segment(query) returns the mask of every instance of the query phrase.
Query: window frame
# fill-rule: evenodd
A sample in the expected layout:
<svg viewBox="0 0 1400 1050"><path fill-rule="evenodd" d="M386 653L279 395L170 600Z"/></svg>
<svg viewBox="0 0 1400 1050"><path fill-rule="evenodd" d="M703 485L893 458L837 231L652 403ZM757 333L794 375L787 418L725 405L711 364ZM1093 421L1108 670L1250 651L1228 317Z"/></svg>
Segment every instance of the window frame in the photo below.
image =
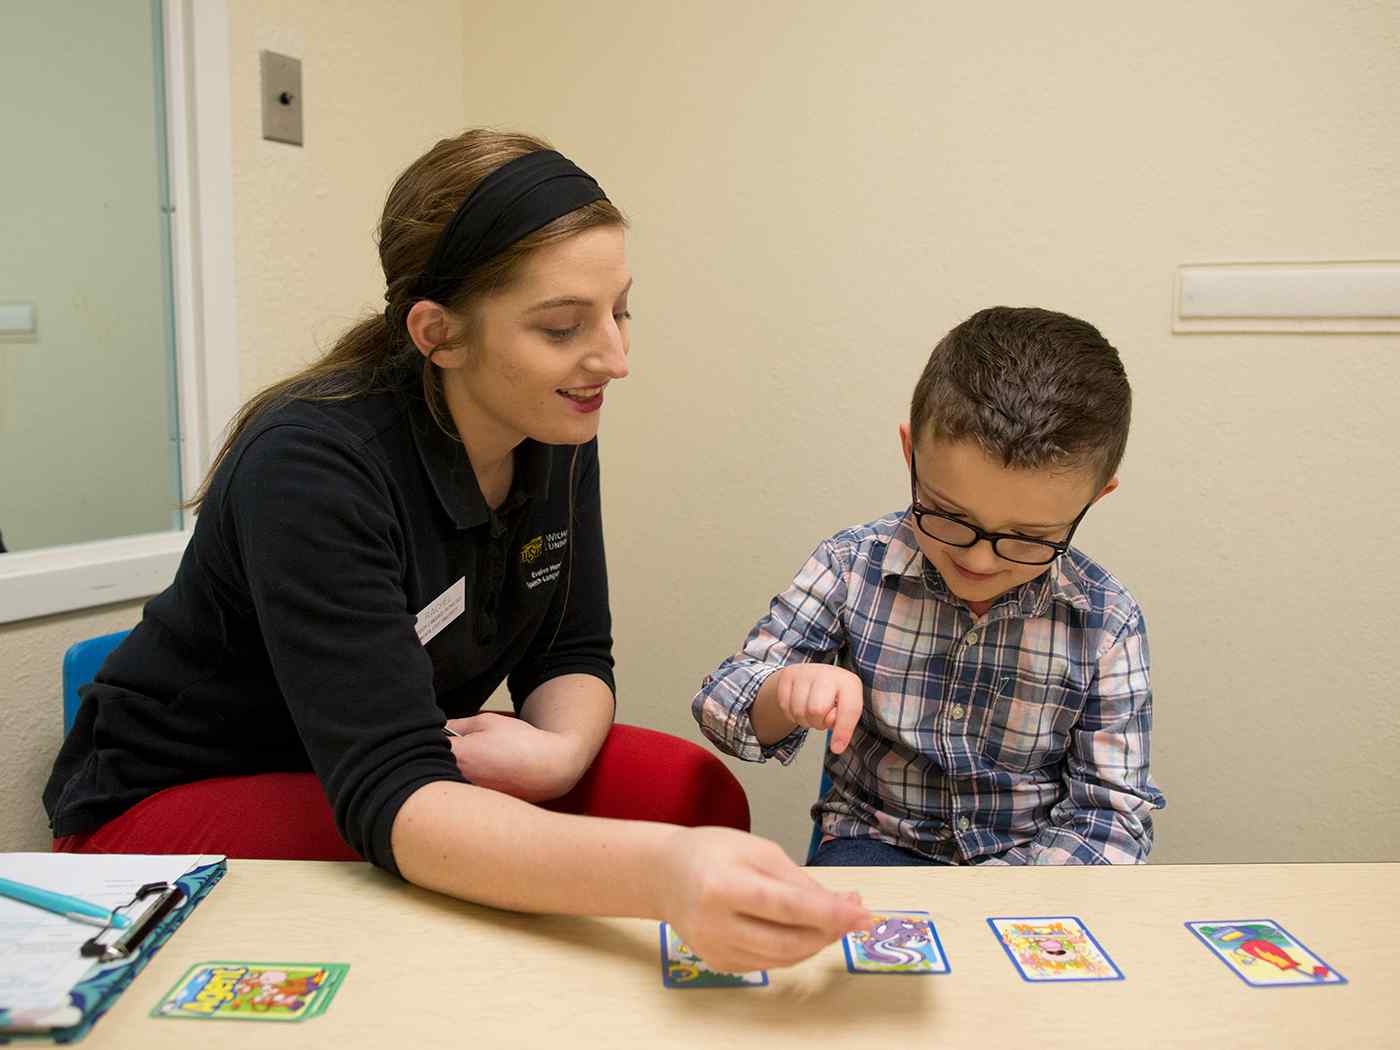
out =
<svg viewBox="0 0 1400 1050"><path fill-rule="evenodd" d="M161 9L164 55L166 132L172 205L171 242L182 499L196 492L227 424L239 407L239 372L234 286L230 32L226 0L164 0ZM10 553L0 556L0 623L9 623L147 597L169 585L189 539L193 523L187 520L183 529Z"/></svg>

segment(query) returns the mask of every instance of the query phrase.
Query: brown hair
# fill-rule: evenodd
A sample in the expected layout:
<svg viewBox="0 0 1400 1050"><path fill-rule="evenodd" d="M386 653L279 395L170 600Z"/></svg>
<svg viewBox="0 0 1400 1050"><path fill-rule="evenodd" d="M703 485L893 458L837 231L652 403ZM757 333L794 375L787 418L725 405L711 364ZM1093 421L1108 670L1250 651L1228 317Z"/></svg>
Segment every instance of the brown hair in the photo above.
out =
<svg viewBox="0 0 1400 1050"><path fill-rule="evenodd" d="M1042 309L997 306L980 311L951 330L935 347L914 390L910 413L913 440L927 434L939 440L971 440L1008 468L1070 470L1085 467L1097 468L1100 485L1115 475L1126 447L1131 411L1131 390L1118 352L1092 324L1064 314Z"/></svg>
<svg viewBox="0 0 1400 1050"><path fill-rule="evenodd" d="M250 422L263 412L296 400L343 400L385 388L401 369L417 362L420 353L406 331L407 315L418 298L412 291L444 226L476 185L499 166L526 154L552 148L543 140L520 133L476 129L438 143L401 173L388 193L376 239L386 283L384 312L364 319L343 334L326 354L301 370L254 395L237 413L200 489L186 506L197 510L206 497L213 476ZM487 295L510 284L531 252L593 227L627 224L619 210L604 198L568 213L518 241L464 275L456 291L442 305L461 314ZM455 435L443 398L438 368L422 367L423 394L437 424Z"/></svg>

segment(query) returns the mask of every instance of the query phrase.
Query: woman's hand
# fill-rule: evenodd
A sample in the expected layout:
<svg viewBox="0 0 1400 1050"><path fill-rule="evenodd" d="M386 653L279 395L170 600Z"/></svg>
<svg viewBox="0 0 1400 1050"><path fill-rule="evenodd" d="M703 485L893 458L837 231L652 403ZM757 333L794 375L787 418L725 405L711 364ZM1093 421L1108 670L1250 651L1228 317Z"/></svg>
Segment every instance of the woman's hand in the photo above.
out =
<svg viewBox="0 0 1400 1050"><path fill-rule="evenodd" d="M709 827L676 829L665 852L665 866L661 872L663 916L709 967L722 972L739 972L787 966L807 958L847 932L867 927L873 920L856 893L838 894L817 884L773 842L735 830Z"/></svg>
<svg viewBox="0 0 1400 1050"><path fill-rule="evenodd" d="M457 765L463 776L474 784L532 802L546 801L565 795L577 782L593 758L573 735L540 729L522 719L499 713L486 712L471 717L448 720L446 725L461 736L450 741Z"/></svg>

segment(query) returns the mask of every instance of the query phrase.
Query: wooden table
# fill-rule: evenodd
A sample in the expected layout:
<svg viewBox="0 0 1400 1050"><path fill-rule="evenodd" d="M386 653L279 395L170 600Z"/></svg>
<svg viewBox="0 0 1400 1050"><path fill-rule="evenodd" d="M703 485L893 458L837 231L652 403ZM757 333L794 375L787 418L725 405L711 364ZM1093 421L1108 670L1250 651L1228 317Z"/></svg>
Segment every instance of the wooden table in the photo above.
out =
<svg viewBox="0 0 1400 1050"><path fill-rule="evenodd" d="M229 872L81 1044L93 1048L230 1047L437 1048L625 1047L685 1045L712 1047L1061 1047L1397 1047L1400 1039L1400 864L1229 865L1074 868L817 869L816 877L834 888L859 890L871 907L929 910L939 930L953 973L925 978L848 975L839 942L793 969L773 971L767 988L670 990L661 985L657 923L637 920L524 916L461 903L399 882L364 864L229 861ZM345 962L352 970L325 1015L299 1023L168 1020L146 1016L188 966L209 960ZM1186 919L1274 918L1347 978L1347 985L1272 989L1247 988L1183 926ZM1074 915L1081 917L1126 975L1124 981L1033 985L1020 980L986 923L987 916Z"/></svg>

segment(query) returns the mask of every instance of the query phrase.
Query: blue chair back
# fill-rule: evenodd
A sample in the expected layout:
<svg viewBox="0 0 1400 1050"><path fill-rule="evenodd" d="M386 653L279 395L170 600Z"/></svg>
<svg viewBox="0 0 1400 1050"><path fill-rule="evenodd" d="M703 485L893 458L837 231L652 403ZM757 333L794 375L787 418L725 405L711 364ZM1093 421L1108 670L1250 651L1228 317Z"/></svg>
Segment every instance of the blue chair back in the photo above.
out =
<svg viewBox="0 0 1400 1050"><path fill-rule="evenodd" d="M93 679L108 655L131 631L123 630L106 635L84 640L74 644L65 653L62 672L63 684L63 725L65 737L71 729L79 706L78 689Z"/></svg>
<svg viewBox="0 0 1400 1050"><path fill-rule="evenodd" d="M825 752L830 750L831 731L827 730L824 746L824 753L819 785L818 800L823 799L831 788L831 781L825 765ZM821 826L819 821L814 820L807 856L807 862L810 863L821 841Z"/></svg>

